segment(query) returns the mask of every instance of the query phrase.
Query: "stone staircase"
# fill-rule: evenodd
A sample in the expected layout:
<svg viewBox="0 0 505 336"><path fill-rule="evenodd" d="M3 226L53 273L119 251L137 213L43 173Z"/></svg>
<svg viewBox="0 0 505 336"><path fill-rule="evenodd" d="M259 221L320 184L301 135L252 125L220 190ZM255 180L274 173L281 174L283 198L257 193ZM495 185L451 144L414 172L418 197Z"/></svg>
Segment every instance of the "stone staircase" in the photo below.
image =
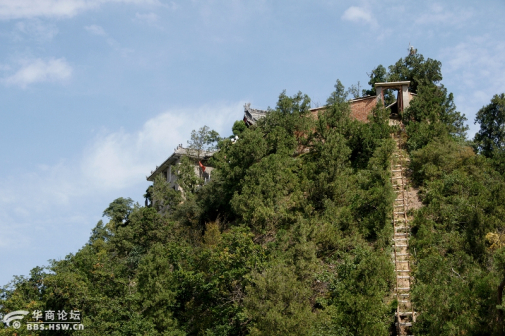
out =
<svg viewBox="0 0 505 336"><path fill-rule="evenodd" d="M393 137L396 143L396 147L391 164L392 177L392 183L396 196L394 203L393 214L393 220L394 236L392 244L393 248L392 257L394 263L396 279L395 295L398 303L395 320L397 335L412 335L411 328L416 319L416 314L413 308L410 295L410 290L413 279L411 273L411 257L409 251L409 244L410 228L408 215L409 203L409 196L407 190L407 180L405 173L409 163L408 155L402 148L402 146L400 134L394 134Z"/></svg>

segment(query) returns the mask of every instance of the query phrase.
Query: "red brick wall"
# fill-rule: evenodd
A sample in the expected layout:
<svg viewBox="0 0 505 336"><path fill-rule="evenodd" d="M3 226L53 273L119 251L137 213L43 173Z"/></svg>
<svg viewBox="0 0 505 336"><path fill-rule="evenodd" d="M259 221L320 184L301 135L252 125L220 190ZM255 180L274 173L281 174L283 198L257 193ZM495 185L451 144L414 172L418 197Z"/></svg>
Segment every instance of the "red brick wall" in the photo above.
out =
<svg viewBox="0 0 505 336"><path fill-rule="evenodd" d="M326 108L324 107L316 107L318 108L314 108L310 109L311 113L313 118L318 119L318 115L320 111L321 112Z"/></svg>
<svg viewBox="0 0 505 336"><path fill-rule="evenodd" d="M377 103L375 95L369 97L363 98L356 100L349 101L350 105L351 111L350 117L365 123L368 122L368 116ZM314 108L310 110L314 118L317 118L319 112L325 109L325 107L317 107L319 108Z"/></svg>
<svg viewBox="0 0 505 336"><path fill-rule="evenodd" d="M351 112L351 118L364 122L368 122L368 116L377 103L375 96L369 97L350 102Z"/></svg>

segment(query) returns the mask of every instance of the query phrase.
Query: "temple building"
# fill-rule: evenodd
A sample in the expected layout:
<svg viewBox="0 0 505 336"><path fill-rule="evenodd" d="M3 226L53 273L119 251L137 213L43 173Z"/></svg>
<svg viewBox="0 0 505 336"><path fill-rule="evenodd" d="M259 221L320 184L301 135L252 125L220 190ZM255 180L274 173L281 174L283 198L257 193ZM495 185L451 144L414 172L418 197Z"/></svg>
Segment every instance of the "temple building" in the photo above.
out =
<svg viewBox="0 0 505 336"><path fill-rule="evenodd" d="M188 156L193 164L196 175L203 179L206 183L210 180L213 167L207 165L210 158L215 152L201 151L200 152L191 149L185 148L180 144L168 158L159 166L147 176L147 181L154 182L155 178L161 173L163 177L170 185L170 186L176 190L182 191L182 189L177 182L177 175L176 177L177 168L183 156Z"/></svg>

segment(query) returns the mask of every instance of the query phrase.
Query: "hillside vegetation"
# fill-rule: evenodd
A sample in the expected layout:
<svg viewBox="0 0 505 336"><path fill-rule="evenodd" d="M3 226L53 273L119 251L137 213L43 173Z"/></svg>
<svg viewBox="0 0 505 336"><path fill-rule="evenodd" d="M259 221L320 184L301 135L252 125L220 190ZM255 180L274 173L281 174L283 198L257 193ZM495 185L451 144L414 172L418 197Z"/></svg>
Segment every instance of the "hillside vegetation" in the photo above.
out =
<svg viewBox="0 0 505 336"><path fill-rule="evenodd" d="M501 302L505 273L505 198L503 141L496 132L480 132L473 143L466 140L465 118L456 111L451 94L441 85L440 62L411 54L387 69L380 65L371 72L369 85L382 81L411 80L416 97L403 115L404 131L388 125L389 111L379 105L373 111L368 124L352 120L345 87L338 80L319 119L311 118L309 97L300 93L291 97L282 92L274 110L249 129L241 122L234 123L233 132L240 140L221 139L212 161L212 179L205 185L193 174L188 162L184 161L178 174L185 193L175 192L160 176L146 194L146 206L141 206L126 198L115 199L104 212L107 222L99 221L85 247L48 267L33 269L28 277L17 277L0 291L1 313L17 310L80 310L85 328L80 335L394 335L394 311L397 304L392 294L395 283L394 265L391 261L392 216L394 195L390 179L390 162L395 146L391 132L401 132L411 156L411 181L419 190L424 207L414 212L413 235L410 244L415 263L413 299L418 316L414 329L416 335L489 335L503 332L503 309ZM502 94L479 112L481 127L490 113L505 114ZM0 329L0 335L12 335L14 328ZM20 336L33 334L22 327L16 331Z"/></svg>

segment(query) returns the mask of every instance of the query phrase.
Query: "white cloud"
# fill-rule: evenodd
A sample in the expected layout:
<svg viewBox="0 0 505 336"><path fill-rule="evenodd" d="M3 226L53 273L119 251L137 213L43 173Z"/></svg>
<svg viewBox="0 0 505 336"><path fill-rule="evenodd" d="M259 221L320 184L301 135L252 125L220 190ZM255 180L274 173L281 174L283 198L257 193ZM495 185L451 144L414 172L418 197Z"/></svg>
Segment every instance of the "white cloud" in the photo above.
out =
<svg viewBox="0 0 505 336"><path fill-rule="evenodd" d="M123 130L98 136L86 150L84 157L80 165L80 169L88 181L88 185L93 185L97 188L108 188L119 189L128 187L144 179L156 165L162 163L173 151L177 144L182 143L189 138L190 130L206 125L221 132L228 132L234 120L241 119L242 103L229 105L205 106L195 109L179 109L166 112L146 122L138 132L128 133ZM193 121L198 117L198 125Z"/></svg>
<svg viewBox="0 0 505 336"><path fill-rule="evenodd" d="M15 33L20 33L24 36L27 36L36 40L40 42L44 42L52 40L54 36L58 34L58 28L53 24L47 24L38 19L31 19L33 20L28 20L17 22L15 26Z"/></svg>
<svg viewBox="0 0 505 336"><path fill-rule="evenodd" d="M460 94L455 97L457 105L468 117L471 129L471 136L476 130L476 126L472 125L476 113L481 107L489 103L493 95L504 92L505 84L505 59L502 57L505 52L505 42L490 38L489 36L482 36L467 38L466 41L442 50L440 58L443 64L444 78L444 82L449 83L451 88L454 87L459 92L464 92L464 94Z"/></svg>
<svg viewBox="0 0 505 336"><path fill-rule="evenodd" d="M353 22L370 24L370 26L374 28L378 26L377 22L370 10L368 8L352 6L346 10L342 16L342 19Z"/></svg>
<svg viewBox="0 0 505 336"><path fill-rule="evenodd" d="M83 11L90 10L106 3L118 3L141 4L160 4L158 0L2 0L0 3L0 19L15 19L24 18L47 17L72 17Z"/></svg>
<svg viewBox="0 0 505 336"><path fill-rule="evenodd" d="M13 75L3 79L3 82L7 85L17 86L24 88L33 83L40 82L48 82L63 81L69 79L72 74L72 68L63 57L58 59L50 59L46 61L39 59L28 61L23 61L22 67Z"/></svg>
<svg viewBox="0 0 505 336"><path fill-rule="evenodd" d="M105 36L107 35L102 27L97 25L91 25L89 26L85 26L85 29L92 34L100 36Z"/></svg>

